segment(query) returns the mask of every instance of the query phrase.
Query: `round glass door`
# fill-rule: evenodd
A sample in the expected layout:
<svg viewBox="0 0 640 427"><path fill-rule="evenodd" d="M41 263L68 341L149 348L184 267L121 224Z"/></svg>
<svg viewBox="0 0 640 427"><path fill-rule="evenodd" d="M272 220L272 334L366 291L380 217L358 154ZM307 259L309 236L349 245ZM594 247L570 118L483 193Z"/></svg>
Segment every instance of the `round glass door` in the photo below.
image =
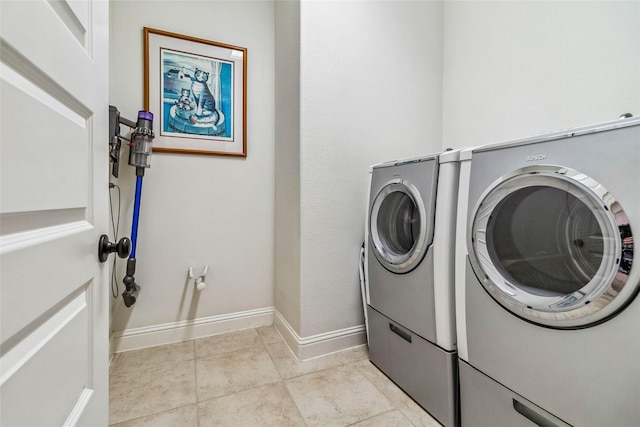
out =
<svg viewBox="0 0 640 427"><path fill-rule="evenodd" d="M541 325L560 328L572 328L583 327L606 320L617 312L637 293L637 289L625 289L633 260L633 241L629 221L620 205L606 189L585 175L571 169L548 166L538 166L523 169L500 179L485 193L475 211L472 227L470 259L480 281L491 296L505 308L520 317Z"/></svg>
<svg viewBox="0 0 640 427"><path fill-rule="evenodd" d="M370 235L376 257L385 268L395 273L406 273L415 268L423 258L426 251L426 230L424 205L416 188L406 181L394 181L384 186L377 195L371 208L370 227Z"/></svg>

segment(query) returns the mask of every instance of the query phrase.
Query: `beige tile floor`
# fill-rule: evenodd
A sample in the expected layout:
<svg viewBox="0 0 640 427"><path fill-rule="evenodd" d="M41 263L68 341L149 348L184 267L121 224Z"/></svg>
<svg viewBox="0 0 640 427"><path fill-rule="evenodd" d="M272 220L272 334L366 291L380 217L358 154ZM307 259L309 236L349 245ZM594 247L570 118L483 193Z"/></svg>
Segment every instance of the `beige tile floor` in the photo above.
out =
<svg viewBox="0 0 640 427"><path fill-rule="evenodd" d="M411 427L415 426L436 427L441 426L374 366L368 360L366 345L306 361L297 361L273 325L183 342L115 354L110 370L110 425L120 427L142 427L277 426L306 426Z"/></svg>

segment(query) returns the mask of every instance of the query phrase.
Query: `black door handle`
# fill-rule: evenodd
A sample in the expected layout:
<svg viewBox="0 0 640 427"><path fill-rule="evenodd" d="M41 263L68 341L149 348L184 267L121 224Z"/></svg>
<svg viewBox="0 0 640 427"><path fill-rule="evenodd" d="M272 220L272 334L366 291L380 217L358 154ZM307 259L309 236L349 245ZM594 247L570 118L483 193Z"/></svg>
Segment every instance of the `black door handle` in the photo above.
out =
<svg viewBox="0 0 640 427"><path fill-rule="evenodd" d="M129 238L124 237L120 239L117 243L113 243L109 242L109 238L105 233L99 238L98 251L98 255L100 262L104 263L108 258L109 254L116 251L120 258L125 258L129 255L131 248L131 242Z"/></svg>

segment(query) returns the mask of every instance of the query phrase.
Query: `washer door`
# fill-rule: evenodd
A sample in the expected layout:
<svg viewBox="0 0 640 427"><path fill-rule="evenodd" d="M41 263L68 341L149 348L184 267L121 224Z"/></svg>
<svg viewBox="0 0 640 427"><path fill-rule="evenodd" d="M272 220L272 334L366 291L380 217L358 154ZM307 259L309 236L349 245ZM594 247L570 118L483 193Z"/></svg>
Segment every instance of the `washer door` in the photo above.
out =
<svg viewBox="0 0 640 427"><path fill-rule="evenodd" d="M470 259L477 276L488 293L507 310L524 319L540 325L556 328L581 328L602 322L619 312L637 293L637 284L627 283L633 260L633 239L628 218L620 205L606 189L594 180L572 169L553 166L535 166L522 169L498 180L485 192L475 210L471 223Z"/></svg>
<svg viewBox="0 0 640 427"><path fill-rule="evenodd" d="M372 205L370 215L370 235L376 257L385 268L394 273L406 273L414 269L423 260L427 247L427 229L425 207L418 191L414 186L405 180L395 180L386 184L377 194Z"/></svg>

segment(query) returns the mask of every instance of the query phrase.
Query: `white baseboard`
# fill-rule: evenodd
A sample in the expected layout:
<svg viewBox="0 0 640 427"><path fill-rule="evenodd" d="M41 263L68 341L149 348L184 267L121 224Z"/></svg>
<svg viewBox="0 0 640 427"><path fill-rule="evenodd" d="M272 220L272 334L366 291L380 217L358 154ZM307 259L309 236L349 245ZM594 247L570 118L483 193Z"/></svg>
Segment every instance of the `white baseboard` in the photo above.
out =
<svg viewBox="0 0 640 427"><path fill-rule="evenodd" d="M273 324L280 333L296 357L300 360L305 360L354 347L366 344L366 330L364 325L357 326L315 335L307 337L300 337L293 328L279 312L275 309L273 319Z"/></svg>
<svg viewBox="0 0 640 427"><path fill-rule="evenodd" d="M189 320L168 323L113 332L111 336L111 352L113 353L179 342L244 329L272 325L274 316L274 307L259 309Z"/></svg>

